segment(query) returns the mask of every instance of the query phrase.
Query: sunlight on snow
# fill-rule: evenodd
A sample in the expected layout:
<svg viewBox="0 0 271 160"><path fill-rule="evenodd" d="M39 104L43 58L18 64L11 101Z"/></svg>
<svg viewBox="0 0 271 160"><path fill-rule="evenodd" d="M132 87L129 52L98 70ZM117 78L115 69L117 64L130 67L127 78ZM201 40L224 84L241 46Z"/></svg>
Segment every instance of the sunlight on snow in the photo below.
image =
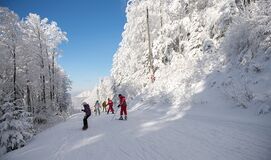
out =
<svg viewBox="0 0 271 160"><path fill-rule="evenodd" d="M78 149L87 145L89 145L96 142L101 139L104 135L102 134L101 134L88 138L82 139L70 149L70 151Z"/></svg>
<svg viewBox="0 0 271 160"><path fill-rule="evenodd" d="M197 93L203 92L201 91L204 91L205 87L205 80L204 82L203 80L199 82L192 85L192 89L193 87L195 91L195 95Z"/></svg>
<svg viewBox="0 0 271 160"><path fill-rule="evenodd" d="M185 115L185 112L179 112L179 106L173 106L170 111L168 111L166 115L161 118L157 119L157 120L144 123L140 126L141 128L139 132L139 136L143 136L143 135L148 133L151 132L156 131L163 128L164 125L163 124L173 121L175 121L181 118Z"/></svg>

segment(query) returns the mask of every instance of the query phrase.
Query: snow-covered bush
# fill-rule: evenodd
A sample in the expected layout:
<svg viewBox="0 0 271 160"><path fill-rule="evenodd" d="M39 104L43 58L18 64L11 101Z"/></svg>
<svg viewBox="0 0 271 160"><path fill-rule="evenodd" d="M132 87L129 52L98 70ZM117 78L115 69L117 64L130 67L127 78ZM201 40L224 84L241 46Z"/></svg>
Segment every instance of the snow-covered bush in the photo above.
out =
<svg viewBox="0 0 271 160"><path fill-rule="evenodd" d="M10 102L8 101L1 105L1 111L3 115L1 116L0 121L0 155L24 146L25 144L26 146L27 141L30 140L34 133L33 129L33 125L31 113L25 111L25 106L23 106L23 104L22 100L17 99L16 102Z"/></svg>
<svg viewBox="0 0 271 160"><path fill-rule="evenodd" d="M230 85L225 86L225 89L228 95L238 101L238 105L245 107L256 104L259 105L266 103L264 106L270 105L267 98L259 100L257 97L271 97L270 91L271 81L265 77L270 77L271 56L270 51L271 45L271 25L270 21L271 19L270 8L266 8L271 4L269 1L262 1L247 7L245 11L235 18L233 20L233 24L231 25L226 33L220 52L225 54L227 63L227 76L231 78ZM264 109L264 114L270 109ZM228 85L228 82L223 83Z"/></svg>

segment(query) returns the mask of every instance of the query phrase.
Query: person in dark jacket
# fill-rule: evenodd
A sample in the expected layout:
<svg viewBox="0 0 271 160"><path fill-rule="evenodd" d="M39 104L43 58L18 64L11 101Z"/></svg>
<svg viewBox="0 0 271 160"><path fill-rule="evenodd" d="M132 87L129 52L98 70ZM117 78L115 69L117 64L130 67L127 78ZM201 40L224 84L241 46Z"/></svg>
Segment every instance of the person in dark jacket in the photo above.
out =
<svg viewBox="0 0 271 160"><path fill-rule="evenodd" d="M120 116L119 120L123 120L123 117L122 116L124 112L125 118L126 121L127 119L127 106L126 99L123 95L119 94L119 103L118 107L121 107Z"/></svg>
<svg viewBox="0 0 271 160"><path fill-rule="evenodd" d="M82 102L84 103L82 104L84 108L84 109L81 110L86 113L85 114L85 115L83 119L83 128L81 129L86 130L88 127L88 123L87 119L88 119L90 115L91 117L91 111L89 106L86 102Z"/></svg>

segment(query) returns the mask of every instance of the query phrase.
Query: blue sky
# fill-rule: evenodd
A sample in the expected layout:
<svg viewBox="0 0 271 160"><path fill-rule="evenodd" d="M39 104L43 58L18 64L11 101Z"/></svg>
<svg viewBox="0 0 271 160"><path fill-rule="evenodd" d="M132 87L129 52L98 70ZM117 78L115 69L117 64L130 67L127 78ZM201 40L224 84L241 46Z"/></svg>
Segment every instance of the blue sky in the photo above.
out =
<svg viewBox="0 0 271 160"><path fill-rule="evenodd" d="M51 21L56 21L61 29L66 32L69 40L68 42L61 45L61 47L63 54L59 61L60 64L65 70L73 82L73 93L77 93L83 90L91 89L99 80L102 77L110 75L110 71L112 66L112 58L118 47L121 40L121 33L123 32L123 28L126 21L125 12L126 0L0 0L0 6L8 7L10 9L16 12L21 18L25 17L30 13L35 13L39 15L43 18L47 17Z"/></svg>

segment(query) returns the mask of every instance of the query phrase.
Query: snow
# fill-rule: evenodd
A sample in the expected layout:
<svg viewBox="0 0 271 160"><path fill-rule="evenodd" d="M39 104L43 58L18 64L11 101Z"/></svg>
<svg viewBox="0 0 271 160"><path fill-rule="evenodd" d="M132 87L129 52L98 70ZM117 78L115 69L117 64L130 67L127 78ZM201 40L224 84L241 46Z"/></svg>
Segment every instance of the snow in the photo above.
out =
<svg viewBox="0 0 271 160"><path fill-rule="evenodd" d="M159 3L155 0L129 0L126 11L127 21L125 25L121 43L113 58L111 76L102 78L92 90L84 92L73 98L73 105L79 112L82 102L88 102L92 107L96 100L103 101L110 97L117 106L118 102L117 95L121 93L126 97L129 108L128 121L111 120L113 115L92 116L89 120L90 128L86 131L81 131L83 114L79 113L72 115L67 121L38 134L30 143L23 148L8 153L2 157L4 160L23 159L29 160L34 159L110 159L126 160L131 159L162 160L167 159L208 160L212 159L227 160L271 160L271 91L271 83L270 79L271 71L270 33L271 1L257 1L245 6L240 0L229 0L225 1L213 0L196 1L192 0L181 1L177 0L166 0ZM151 84L150 77L148 39L146 31L146 10L148 6L149 12L150 37L155 71L155 81Z"/></svg>
<svg viewBox="0 0 271 160"><path fill-rule="evenodd" d="M271 156L271 126L270 122L271 118L271 114L263 115L254 114L250 109L243 109L239 107L229 107L221 106L221 104L230 105L227 100L213 89L206 91L204 95L200 95L202 88L202 83L197 86L199 94L194 96L194 102L186 106L175 105L167 102L160 103L159 98L143 101L138 100L136 104L129 106L128 121L112 120L112 114L107 115L104 113L100 116L92 116L88 119L90 128L85 131L81 131L82 123L83 113L75 114L69 117L67 121L50 128L34 137L34 139L25 147L9 153L0 158L3 160L30 160L34 159L45 160L70 160L97 159L110 160L114 159L123 160L135 159L150 160L163 160L167 159L176 160L180 159L199 160L208 160L212 159L227 160L268 160ZM207 96L215 97L213 101L203 102L196 102L203 96Z"/></svg>

